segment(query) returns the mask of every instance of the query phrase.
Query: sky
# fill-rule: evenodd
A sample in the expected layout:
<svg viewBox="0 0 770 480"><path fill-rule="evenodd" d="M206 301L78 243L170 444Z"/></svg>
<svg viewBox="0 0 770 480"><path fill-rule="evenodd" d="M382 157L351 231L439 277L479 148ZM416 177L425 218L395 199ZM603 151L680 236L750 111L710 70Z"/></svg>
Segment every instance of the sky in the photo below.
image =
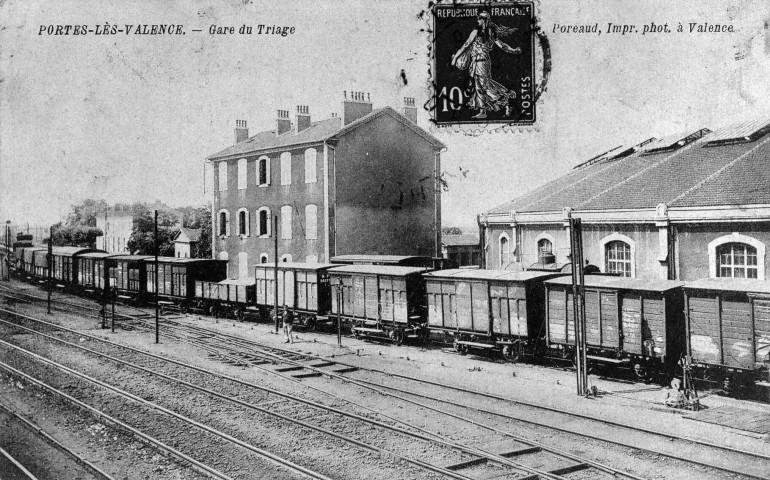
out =
<svg viewBox="0 0 770 480"><path fill-rule="evenodd" d="M71 205L87 198L102 198L111 203L160 200L174 206L205 203L204 157L233 144L235 119L247 119L251 134L273 128L277 109L295 111L297 105L308 105L314 121L340 111L344 91L369 91L375 108L387 105L400 109L402 97L415 97L419 106L428 101L428 27L422 15L428 1L321 0L259 1L148 0L108 1L9 1L0 4L0 219L46 225L65 217ZM770 44L766 24L770 16L767 0L693 1L544 0L538 3L538 19L551 44L552 74L537 107L538 126L513 133L489 129L471 134L432 131L449 148L441 154L450 189L443 194L443 224L476 232L476 216L565 173L575 165L610 148L697 127L716 128L744 118L770 117ZM184 36L99 35L47 35L48 25L131 25L160 23L182 25ZM596 25L604 31L607 24L668 24L673 33L652 35L565 34L553 31L554 25ZM260 25L295 27L293 36L209 34L210 26ZM688 33L690 23L733 24L733 33ZM430 130L429 113L419 111L418 124ZM674 32L680 21L686 32Z"/></svg>

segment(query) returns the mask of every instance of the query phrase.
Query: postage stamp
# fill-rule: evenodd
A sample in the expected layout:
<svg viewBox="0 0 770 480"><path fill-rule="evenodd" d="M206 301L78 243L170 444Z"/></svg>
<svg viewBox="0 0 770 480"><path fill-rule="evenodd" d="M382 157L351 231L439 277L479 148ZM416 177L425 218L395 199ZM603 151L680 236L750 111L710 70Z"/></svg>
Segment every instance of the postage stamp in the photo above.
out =
<svg viewBox="0 0 770 480"><path fill-rule="evenodd" d="M536 111L539 78L536 66L538 39L534 2L511 2L461 3L437 3L432 10L433 25L431 43L431 107L433 120L437 126L466 125L489 125L534 126L537 119Z"/></svg>

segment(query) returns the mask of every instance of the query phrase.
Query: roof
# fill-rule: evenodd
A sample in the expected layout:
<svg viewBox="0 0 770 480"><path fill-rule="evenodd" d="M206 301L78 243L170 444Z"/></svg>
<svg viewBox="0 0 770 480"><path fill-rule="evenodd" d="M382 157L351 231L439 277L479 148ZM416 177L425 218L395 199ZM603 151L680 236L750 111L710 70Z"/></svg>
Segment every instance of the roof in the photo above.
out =
<svg viewBox="0 0 770 480"><path fill-rule="evenodd" d="M391 255L378 255L351 254L347 255L341 255L335 256L330 259L333 264L351 264L355 263L366 264L396 264L415 259L420 259L431 260L431 257L415 256Z"/></svg>
<svg viewBox="0 0 770 480"><path fill-rule="evenodd" d="M259 152L282 148L290 148L301 145L319 143L329 140L338 139L359 127L385 114L389 115L398 120L438 148L445 148L444 144L439 141L429 133L407 119L390 107L384 107L375 110L343 127L341 117L335 117L314 122L306 129L299 132L292 130L277 136L275 130L263 131L241 142L224 149L206 158L210 160L218 160L246 154L258 154Z"/></svg>
<svg viewBox="0 0 770 480"><path fill-rule="evenodd" d="M441 279L457 279L480 280L523 282L537 279L548 278L552 278L555 274L551 272L523 271L490 270L480 269L476 270L462 269L452 269L425 273L426 277Z"/></svg>
<svg viewBox="0 0 770 480"><path fill-rule="evenodd" d="M770 282L753 279L716 278L715 278L708 278L685 283L684 287L687 289L697 289L712 290L731 291L749 293L766 293L770 294Z"/></svg>
<svg viewBox="0 0 770 480"><path fill-rule="evenodd" d="M116 255L111 257L112 260L121 261L141 261L152 258L154 261L154 256L140 255Z"/></svg>
<svg viewBox="0 0 770 480"><path fill-rule="evenodd" d="M243 278L233 279L228 279L218 282L221 285L256 285L256 278L252 277L247 277Z"/></svg>
<svg viewBox="0 0 770 480"><path fill-rule="evenodd" d="M100 259L108 257L112 257L121 256L119 255L114 253L100 252L88 252L90 253L86 253L79 255L79 258L91 258Z"/></svg>
<svg viewBox="0 0 770 480"><path fill-rule="evenodd" d="M200 258L184 258L165 256L161 256L157 258L159 263L168 263L185 264L207 262L228 262L225 260L212 259ZM143 257L145 262L152 263L154 262L155 258L154 256L146 256L148 257Z"/></svg>
<svg viewBox="0 0 770 480"><path fill-rule="evenodd" d="M329 273L346 274L365 274L380 275L405 276L417 273L427 272L430 269L419 267L413 267L386 265L346 265L342 266L339 266L329 269Z"/></svg>
<svg viewBox="0 0 770 480"><path fill-rule="evenodd" d="M180 237L184 235L189 243L194 243L200 241L201 231L200 227L197 229L182 227L179 233L174 241L177 242L181 242Z"/></svg>
<svg viewBox="0 0 770 480"><path fill-rule="evenodd" d="M680 287L685 283L681 281L657 279L642 279L604 275L584 275L585 287L614 289L621 290L654 291L661 292ZM544 283L554 285L572 285L572 277L569 275L548 280Z"/></svg>
<svg viewBox="0 0 770 480"><path fill-rule="evenodd" d="M289 262L278 262L278 269L295 270L319 270L339 266L338 264L315 263ZM257 268L263 268L272 270L276 265L273 263L257 264L254 266Z"/></svg>
<svg viewBox="0 0 770 480"><path fill-rule="evenodd" d="M442 244L446 246L474 246L479 245L479 239L475 235L467 234L446 234L442 236Z"/></svg>
<svg viewBox="0 0 770 480"><path fill-rule="evenodd" d="M94 249L89 248L85 247L69 246L62 246L60 247L53 247L53 255L58 256L62 256L71 257L80 253L94 252Z"/></svg>
<svg viewBox="0 0 770 480"><path fill-rule="evenodd" d="M770 204L770 171L767 167L767 159L770 155L770 135L761 134L770 123L753 123L751 128L728 127L728 133L718 130L672 150L640 151L618 159L600 160L575 170L509 202L492 209L489 213L506 214L510 212L561 212L566 206L581 211L627 209L652 209L662 202L670 208ZM712 140L747 132L754 129L755 133L741 139L739 143L713 145ZM679 143L669 137L661 142L670 146Z"/></svg>

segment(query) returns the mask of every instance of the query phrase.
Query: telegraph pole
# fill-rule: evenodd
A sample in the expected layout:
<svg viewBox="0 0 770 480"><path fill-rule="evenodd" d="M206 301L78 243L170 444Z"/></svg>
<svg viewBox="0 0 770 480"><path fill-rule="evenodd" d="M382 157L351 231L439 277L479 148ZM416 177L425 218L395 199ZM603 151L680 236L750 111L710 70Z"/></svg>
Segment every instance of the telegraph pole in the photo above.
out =
<svg viewBox="0 0 770 480"><path fill-rule="evenodd" d="M278 334L279 330L278 290L278 214L274 212L273 217L274 250L274 301L275 323L275 333Z"/></svg>
<svg viewBox="0 0 770 480"><path fill-rule="evenodd" d="M158 293L158 256L159 252L158 231L158 210L155 210L154 215L154 242L155 246L154 271L154 284L155 314L155 343L159 344L159 316Z"/></svg>
<svg viewBox="0 0 770 480"><path fill-rule="evenodd" d="M583 252L582 239L582 223L580 219L572 219L571 212L568 216L570 229L570 243L572 278L574 330L575 344L575 360L577 379L577 394L581 396L587 392L587 359L586 326L584 292Z"/></svg>
<svg viewBox="0 0 770 480"><path fill-rule="evenodd" d="M6 224L6 234L5 238L6 254L6 280L10 282L10 253L11 251L9 239L10 236L9 229L11 221L7 219Z"/></svg>
<svg viewBox="0 0 770 480"><path fill-rule="evenodd" d="M47 259L48 267L47 284L48 288L47 303L47 312L50 316L51 312L51 306L52 284L53 255L52 249L53 235L53 226L50 227L49 235L48 252Z"/></svg>

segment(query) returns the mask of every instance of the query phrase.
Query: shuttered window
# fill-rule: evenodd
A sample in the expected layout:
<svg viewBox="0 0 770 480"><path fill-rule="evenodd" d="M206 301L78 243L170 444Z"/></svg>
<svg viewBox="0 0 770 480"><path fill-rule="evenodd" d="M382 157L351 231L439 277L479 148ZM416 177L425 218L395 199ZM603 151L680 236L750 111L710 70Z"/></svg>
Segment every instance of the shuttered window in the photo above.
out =
<svg viewBox="0 0 770 480"><path fill-rule="evenodd" d="M247 161L244 157L243 159L239 159L238 164L238 189L247 189Z"/></svg>
<svg viewBox="0 0 770 480"><path fill-rule="evenodd" d="M281 208L281 235L282 239L292 239L292 207L287 205L282 207Z"/></svg>
<svg viewBox="0 0 770 480"><path fill-rule="evenodd" d="M305 207L306 239L310 240L314 240L318 238L317 229L317 206L312 204Z"/></svg>
<svg viewBox="0 0 770 480"><path fill-rule="evenodd" d="M280 157L281 173L281 185L290 185L292 181L291 168L291 153L287 152L283 152Z"/></svg>
<svg viewBox="0 0 770 480"><path fill-rule="evenodd" d="M228 181L227 173L228 175L227 168L227 161L223 161L218 164L218 191L227 191L227 179Z"/></svg>
<svg viewBox="0 0 770 480"><path fill-rule="evenodd" d="M317 152L315 148L310 148L304 151L305 173L305 183L315 183L317 180L316 174L317 162Z"/></svg>

